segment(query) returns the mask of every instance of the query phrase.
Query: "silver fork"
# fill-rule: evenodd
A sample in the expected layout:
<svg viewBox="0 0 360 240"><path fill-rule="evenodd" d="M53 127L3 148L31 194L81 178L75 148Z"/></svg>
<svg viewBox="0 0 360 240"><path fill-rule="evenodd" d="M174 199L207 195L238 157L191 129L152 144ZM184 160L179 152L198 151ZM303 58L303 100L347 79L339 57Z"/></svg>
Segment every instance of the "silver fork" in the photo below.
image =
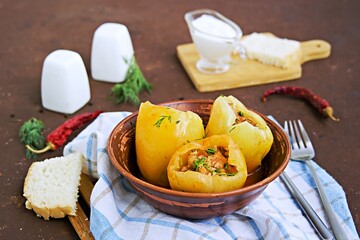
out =
<svg viewBox="0 0 360 240"><path fill-rule="evenodd" d="M315 152L309 137L301 121L297 119L297 121L289 122L285 121L284 131L287 132L292 142L292 151L291 158L292 160L303 161L307 164L314 179L319 192L320 197L322 201L325 211L327 215L334 234L336 239L340 240L344 239L348 239L348 237L341 225L335 213L325 192L318 176L313 165L311 160L315 157Z"/></svg>

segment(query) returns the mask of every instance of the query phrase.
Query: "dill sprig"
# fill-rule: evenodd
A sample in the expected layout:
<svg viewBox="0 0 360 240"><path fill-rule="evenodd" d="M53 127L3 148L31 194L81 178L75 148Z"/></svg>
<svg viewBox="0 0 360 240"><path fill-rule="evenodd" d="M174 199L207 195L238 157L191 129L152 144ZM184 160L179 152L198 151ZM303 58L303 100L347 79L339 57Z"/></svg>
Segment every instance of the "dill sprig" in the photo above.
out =
<svg viewBox="0 0 360 240"><path fill-rule="evenodd" d="M206 153L210 155L214 155L216 152L216 150L212 148L209 148L205 150Z"/></svg>
<svg viewBox="0 0 360 240"><path fill-rule="evenodd" d="M130 102L136 105L140 105L139 92L144 89L150 92L152 88L151 84L147 82L147 81L143 75L141 70L134 56L130 60L129 67L126 74L124 82L118 83L113 86L111 90L112 96L114 97L117 104L124 102ZM123 60L128 63L126 59Z"/></svg>
<svg viewBox="0 0 360 240"><path fill-rule="evenodd" d="M19 131L19 133L20 139L23 144L28 145L32 148L35 149L42 149L46 146L46 141L42 133L43 133L44 129L44 125L43 122L35 118L31 118L22 125ZM26 148L26 150L25 154L26 158L34 160L38 160L38 155L30 151Z"/></svg>
<svg viewBox="0 0 360 240"><path fill-rule="evenodd" d="M235 176L236 174L237 173L233 173L221 172L223 171L219 168L214 169L210 166L208 164L206 161L207 159L204 157L200 158L198 158L194 160L192 168L194 171L199 172L199 170L202 166L204 168L213 175L226 176ZM224 166L225 170L228 170L229 166L228 162L227 164L226 162Z"/></svg>
<svg viewBox="0 0 360 240"><path fill-rule="evenodd" d="M237 126L233 126L229 131L230 134L236 127Z"/></svg>
<svg viewBox="0 0 360 240"><path fill-rule="evenodd" d="M200 167L204 166L206 163L206 158L202 158L198 159L195 159L194 163L193 164L193 169L198 172Z"/></svg>
<svg viewBox="0 0 360 240"><path fill-rule="evenodd" d="M168 120L171 124L171 115L164 115L162 116L155 122L153 126L155 126L159 128L164 119L168 119Z"/></svg>

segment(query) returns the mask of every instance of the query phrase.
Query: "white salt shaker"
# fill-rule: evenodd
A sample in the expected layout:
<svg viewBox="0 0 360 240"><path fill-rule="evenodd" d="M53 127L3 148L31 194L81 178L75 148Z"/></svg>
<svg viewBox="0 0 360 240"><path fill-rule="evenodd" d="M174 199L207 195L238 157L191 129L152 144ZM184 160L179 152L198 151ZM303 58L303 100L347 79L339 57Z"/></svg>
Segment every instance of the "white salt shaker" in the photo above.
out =
<svg viewBox="0 0 360 240"><path fill-rule="evenodd" d="M41 82L41 95L43 107L50 110L67 114L72 114L84 106L90 99L90 89L88 77L85 66L81 57L79 54L73 51L59 49L61 50L56 50L51 53L45 58L42 71Z"/></svg>
<svg viewBox="0 0 360 240"><path fill-rule="evenodd" d="M92 78L96 80L116 83L124 81L132 57L134 53L134 50L129 32L126 26L118 23L104 23L96 29L93 38L91 56L91 68Z"/></svg>

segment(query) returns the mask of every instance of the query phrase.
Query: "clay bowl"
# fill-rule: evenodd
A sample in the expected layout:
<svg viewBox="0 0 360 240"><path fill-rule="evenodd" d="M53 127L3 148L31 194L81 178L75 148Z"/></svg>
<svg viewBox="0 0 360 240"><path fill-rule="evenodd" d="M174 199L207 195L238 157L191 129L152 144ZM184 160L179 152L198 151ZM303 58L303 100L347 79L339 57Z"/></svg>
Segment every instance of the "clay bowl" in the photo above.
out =
<svg viewBox="0 0 360 240"><path fill-rule="evenodd" d="M113 165L129 182L143 199L157 209L168 214L184 218L197 219L205 219L232 213L244 207L254 200L264 191L267 186L283 172L289 161L290 155L290 147L289 142L286 136L279 126L265 116L259 113L264 118L271 129L274 136L274 142L270 151L263 160L261 168L257 171L249 176L245 187L232 191L220 193L192 193L177 191L157 186L146 182L142 177L136 162L135 141L135 125L138 113L135 112L119 123L113 130L108 141L108 151L110 159ZM177 101L160 104L184 111L189 110L199 114L205 125L208 121L213 100L186 100L184 101Z"/></svg>

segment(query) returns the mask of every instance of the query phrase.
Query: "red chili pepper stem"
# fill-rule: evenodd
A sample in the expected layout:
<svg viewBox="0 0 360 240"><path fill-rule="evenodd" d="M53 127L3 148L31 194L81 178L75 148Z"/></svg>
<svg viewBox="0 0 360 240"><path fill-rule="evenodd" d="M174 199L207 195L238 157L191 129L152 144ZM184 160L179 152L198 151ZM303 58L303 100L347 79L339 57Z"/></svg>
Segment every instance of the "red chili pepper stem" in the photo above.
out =
<svg viewBox="0 0 360 240"><path fill-rule="evenodd" d="M340 119L335 117L334 118L333 112L334 112L332 107L327 107L323 109L323 113L324 115L329 117L331 119L335 121L340 121Z"/></svg>
<svg viewBox="0 0 360 240"><path fill-rule="evenodd" d="M39 150L31 148L31 146L27 145L26 144L26 148L30 151L34 153L39 154L46 152L50 150L55 150L55 148L54 144L53 144L49 142L48 142L45 148Z"/></svg>

